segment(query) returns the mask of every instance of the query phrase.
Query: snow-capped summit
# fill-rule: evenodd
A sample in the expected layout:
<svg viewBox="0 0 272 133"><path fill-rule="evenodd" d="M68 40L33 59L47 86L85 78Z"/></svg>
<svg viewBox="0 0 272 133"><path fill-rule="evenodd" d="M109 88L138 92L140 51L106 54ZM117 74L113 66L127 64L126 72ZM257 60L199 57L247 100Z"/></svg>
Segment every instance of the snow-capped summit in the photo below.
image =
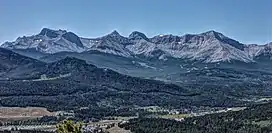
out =
<svg viewBox="0 0 272 133"><path fill-rule="evenodd" d="M46 28L43 28L39 34L31 36L25 37L26 36L17 38L14 42L8 42L4 43L1 47L7 48L10 49L35 49L38 51L45 53L55 53L64 51L75 52L80 52L84 51L84 47L79 37L73 33L72 32L68 32L64 30L54 30Z"/></svg>

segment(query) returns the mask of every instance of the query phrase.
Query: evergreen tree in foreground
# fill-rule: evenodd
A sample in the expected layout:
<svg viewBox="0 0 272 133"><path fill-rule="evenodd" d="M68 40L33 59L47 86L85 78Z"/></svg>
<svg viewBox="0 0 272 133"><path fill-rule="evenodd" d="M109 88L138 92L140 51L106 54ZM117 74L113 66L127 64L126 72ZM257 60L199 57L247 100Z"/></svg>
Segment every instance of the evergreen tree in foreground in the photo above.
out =
<svg viewBox="0 0 272 133"><path fill-rule="evenodd" d="M66 120L61 123L57 125L57 133L83 133L82 130L82 124L78 123L75 123L71 120Z"/></svg>

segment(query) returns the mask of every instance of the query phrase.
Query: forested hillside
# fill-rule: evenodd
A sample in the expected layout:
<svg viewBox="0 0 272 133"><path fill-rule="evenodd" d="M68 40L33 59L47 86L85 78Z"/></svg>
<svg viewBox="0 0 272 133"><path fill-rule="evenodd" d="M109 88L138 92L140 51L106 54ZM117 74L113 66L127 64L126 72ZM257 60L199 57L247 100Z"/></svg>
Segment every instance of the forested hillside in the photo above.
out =
<svg viewBox="0 0 272 133"><path fill-rule="evenodd" d="M182 122L177 121L173 120L154 118L143 118L133 119L128 122L129 123L123 124L118 125L123 128L128 129L135 133L182 133L180 132L189 133L268 133L272 132L272 103L269 103L261 105L257 105L250 107L247 109L235 112L230 112L214 114L207 115L187 118Z"/></svg>

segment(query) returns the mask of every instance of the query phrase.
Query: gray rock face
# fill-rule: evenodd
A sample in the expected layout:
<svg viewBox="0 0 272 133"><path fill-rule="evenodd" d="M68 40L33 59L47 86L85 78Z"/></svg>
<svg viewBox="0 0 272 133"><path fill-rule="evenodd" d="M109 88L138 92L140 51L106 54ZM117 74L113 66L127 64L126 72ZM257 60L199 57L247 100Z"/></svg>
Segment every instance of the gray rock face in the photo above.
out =
<svg viewBox="0 0 272 133"><path fill-rule="evenodd" d="M63 33L62 37L71 42L75 44L80 47L84 47L79 37L75 34L71 32L68 32L64 34Z"/></svg>

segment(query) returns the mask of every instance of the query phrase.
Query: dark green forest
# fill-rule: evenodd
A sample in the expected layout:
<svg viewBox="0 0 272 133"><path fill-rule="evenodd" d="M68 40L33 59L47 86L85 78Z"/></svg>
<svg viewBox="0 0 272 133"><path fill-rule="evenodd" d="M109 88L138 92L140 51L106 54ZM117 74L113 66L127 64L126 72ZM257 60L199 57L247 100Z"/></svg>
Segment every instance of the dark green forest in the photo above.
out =
<svg viewBox="0 0 272 133"><path fill-rule="evenodd" d="M235 112L230 112L214 114L207 115L187 118L182 122L167 119L155 118L139 118L130 120L128 123L123 124L119 124L119 127L125 128L130 130L135 133L194 133L268 133L272 132L272 103L269 103L261 105L255 105L243 110Z"/></svg>

